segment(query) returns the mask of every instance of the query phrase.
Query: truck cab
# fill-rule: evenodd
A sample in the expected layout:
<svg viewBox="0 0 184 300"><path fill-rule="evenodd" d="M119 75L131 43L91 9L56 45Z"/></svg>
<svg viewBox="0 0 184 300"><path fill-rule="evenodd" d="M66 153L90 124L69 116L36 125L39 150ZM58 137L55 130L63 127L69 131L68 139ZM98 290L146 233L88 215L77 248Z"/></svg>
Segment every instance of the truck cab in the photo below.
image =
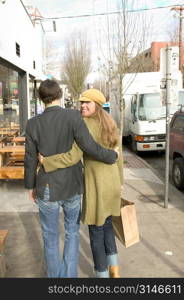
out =
<svg viewBox="0 0 184 300"><path fill-rule="evenodd" d="M132 95L131 100L131 107L130 111L131 113L129 117L128 122L129 134L128 132L130 143L131 141L131 146L133 151L142 151L165 150L165 115L166 113L165 106L162 106L159 92L157 93L145 93L139 94L139 93ZM126 110L125 113L126 116Z"/></svg>
<svg viewBox="0 0 184 300"><path fill-rule="evenodd" d="M131 107L126 110L126 105L125 108L125 112L124 116L126 121L126 126L128 129L125 135L129 136L129 142L130 140L132 150L136 152L139 151L152 151L165 150L166 126L166 106L161 103L161 98L159 92L155 92L149 93L138 93L131 95L130 102ZM170 118L178 109L178 105L184 105L184 90L180 89L178 92L177 102L174 105L170 106ZM130 113L127 112L130 111Z"/></svg>

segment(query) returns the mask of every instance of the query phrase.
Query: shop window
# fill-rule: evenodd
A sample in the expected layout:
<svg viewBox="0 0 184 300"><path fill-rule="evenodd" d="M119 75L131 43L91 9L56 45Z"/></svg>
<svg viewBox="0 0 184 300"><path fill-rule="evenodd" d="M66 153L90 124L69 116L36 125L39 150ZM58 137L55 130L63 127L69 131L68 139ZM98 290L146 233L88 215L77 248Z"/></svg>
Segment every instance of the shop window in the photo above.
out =
<svg viewBox="0 0 184 300"><path fill-rule="evenodd" d="M34 78L30 76L29 81L29 91L30 107L30 116L32 117L43 112L44 108L44 104L39 99L37 91L39 83L38 82L35 84Z"/></svg>
<svg viewBox="0 0 184 300"><path fill-rule="evenodd" d="M35 96L34 92L35 94L34 87L34 79L30 77L29 80L29 91L30 107L30 115L32 118L35 114Z"/></svg>
<svg viewBox="0 0 184 300"><path fill-rule="evenodd" d="M19 96L18 75L19 77L18 72L7 67L6 66L0 65L0 122L1 126L0 127L6 128L10 128L14 126L19 127Z"/></svg>

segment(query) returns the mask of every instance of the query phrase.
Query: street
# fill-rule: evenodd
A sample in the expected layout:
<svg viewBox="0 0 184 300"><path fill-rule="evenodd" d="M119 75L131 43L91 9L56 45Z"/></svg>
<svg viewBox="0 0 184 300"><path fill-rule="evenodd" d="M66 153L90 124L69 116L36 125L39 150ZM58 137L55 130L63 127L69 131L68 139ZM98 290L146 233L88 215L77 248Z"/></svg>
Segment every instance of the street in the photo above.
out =
<svg viewBox="0 0 184 300"><path fill-rule="evenodd" d="M159 172L162 178L165 178L165 152L152 151L148 152L150 151L146 152L142 152L139 154L137 155L143 159L153 167L151 168L153 168Z"/></svg>

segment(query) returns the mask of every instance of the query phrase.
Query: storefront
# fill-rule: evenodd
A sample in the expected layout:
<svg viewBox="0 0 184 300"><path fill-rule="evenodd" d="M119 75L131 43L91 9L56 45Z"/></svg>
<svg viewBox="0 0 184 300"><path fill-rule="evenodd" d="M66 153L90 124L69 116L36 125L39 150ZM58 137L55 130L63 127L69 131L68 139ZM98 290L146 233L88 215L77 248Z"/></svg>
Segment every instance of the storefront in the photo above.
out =
<svg viewBox="0 0 184 300"><path fill-rule="evenodd" d="M21 0L16 0L12 1L8 0L5 2L0 2L0 33L1 37L0 48L0 129L4 136L3 130L9 130L12 128L19 128L19 133L22 134L25 130L27 119L35 115L37 111L37 104L35 90L36 86L35 82L35 78L40 78L43 74L43 57L44 35L44 30L39 22L35 24L32 20L26 8ZM6 29L6 36L4 33L4 29Z"/></svg>
<svg viewBox="0 0 184 300"><path fill-rule="evenodd" d="M44 73L43 67L44 31L40 22L33 22L31 16L21 0L7 0L5 1L0 1L0 34L1 38L0 43L0 179L23 179L24 173L25 136L24 136L27 120L38 112L38 107L35 89L37 80L43 77Z"/></svg>
<svg viewBox="0 0 184 300"><path fill-rule="evenodd" d="M28 80L29 88L27 92L27 78L26 72L9 63L2 59L0 59L0 128L5 130L9 130L12 128L18 128L21 134L25 128L25 124L28 117L28 108L29 110L30 116L34 116L36 111L36 103L34 87L35 87L35 82L34 77L30 76Z"/></svg>

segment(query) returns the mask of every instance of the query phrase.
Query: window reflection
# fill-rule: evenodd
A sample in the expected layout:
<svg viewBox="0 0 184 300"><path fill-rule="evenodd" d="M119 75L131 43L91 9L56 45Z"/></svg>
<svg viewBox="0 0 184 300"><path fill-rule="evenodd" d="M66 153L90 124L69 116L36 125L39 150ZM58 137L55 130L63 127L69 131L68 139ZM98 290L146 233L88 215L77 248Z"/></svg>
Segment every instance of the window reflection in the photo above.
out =
<svg viewBox="0 0 184 300"><path fill-rule="evenodd" d="M42 102L39 99L37 90L39 86L40 82L36 82L36 86L34 79L30 77L29 80L29 90L30 108L30 117L32 117L38 114L41 114L44 110L44 106Z"/></svg>
<svg viewBox="0 0 184 300"><path fill-rule="evenodd" d="M6 128L16 127L19 128L19 95L18 76L18 72L15 71L9 68L2 65L0 65L0 121L1 127Z"/></svg>
<svg viewBox="0 0 184 300"><path fill-rule="evenodd" d="M139 107L139 116L138 114L139 119L144 121L157 120L164 118L165 118L166 114L166 110L165 106L162 105L159 93L149 93L147 94L140 94Z"/></svg>
<svg viewBox="0 0 184 300"><path fill-rule="evenodd" d="M36 106L34 91L34 79L30 77L29 80L29 91L30 107L30 117L33 117L35 114L35 104Z"/></svg>

